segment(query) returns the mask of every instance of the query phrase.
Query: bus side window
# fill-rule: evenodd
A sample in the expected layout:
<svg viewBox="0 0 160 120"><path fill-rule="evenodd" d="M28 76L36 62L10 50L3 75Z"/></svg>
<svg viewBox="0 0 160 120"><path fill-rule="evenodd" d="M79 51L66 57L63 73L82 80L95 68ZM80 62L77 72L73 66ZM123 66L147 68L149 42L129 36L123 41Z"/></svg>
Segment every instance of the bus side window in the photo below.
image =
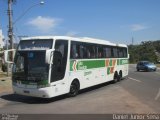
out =
<svg viewBox="0 0 160 120"><path fill-rule="evenodd" d="M81 49L82 49L80 44L81 43L77 42L72 41L71 44L71 53L70 58L72 59L76 59L84 57L83 56L83 52L82 54Z"/></svg>
<svg viewBox="0 0 160 120"><path fill-rule="evenodd" d="M95 58L95 48L94 44L87 43L87 57L88 59L92 59Z"/></svg>
<svg viewBox="0 0 160 120"><path fill-rule="evenodd" d="M113 50L113 56L114 58L118 58L118 51L116 47L114 47Z"/></svg>
<svg viewBox="0 0 160 120"><path fill-rule="evenodd" d="M87 55L87 48L84 42L83 44L83 57L84 59L88 58Z"/></svg>
<svg viewBox="0 0 160 120"><path fill-rule="evenodd" d="M80 56L80 58L83 59L84 57L84 48L82 44L79 46Z"/></svg>
<svg viewBox="0 0 160 120"><path fill-rule="evenodd" d="M91 58L96 58L96 49L94 44L91 44Z"/></svg>
<svg viewBox="0 0 160 120"><path fill-rule="evenodd" d="M78 57L76 49L76 44L72 44L71 49L71 57L72 59L76 59Z"/></svg>
<svg viewBox="0 0 160 120"><path fill-rule="evenodd" d="M123 56L126 57L127 57L127 48L123 48Z"/></svg>
<svg viewBox="0 0 160 120"><path fill-rule="evenodd" d="M109 46L105 46L104 49L104 57L106 58L110 58L111 56L111 48Z"/></svg>
<svg viewBox="0 0 160 120"><path fill-rule="evenodd" d="M103 47L104 46L100 45L98 47L98 58L103 58L104 57L103 52Z"/></svg>
<svg viewBox="0 0 160 120"><path fill-rule="evenodd" d="M118 48L118 57L123 58L124 57L123 52L123 48Z"/></svg>

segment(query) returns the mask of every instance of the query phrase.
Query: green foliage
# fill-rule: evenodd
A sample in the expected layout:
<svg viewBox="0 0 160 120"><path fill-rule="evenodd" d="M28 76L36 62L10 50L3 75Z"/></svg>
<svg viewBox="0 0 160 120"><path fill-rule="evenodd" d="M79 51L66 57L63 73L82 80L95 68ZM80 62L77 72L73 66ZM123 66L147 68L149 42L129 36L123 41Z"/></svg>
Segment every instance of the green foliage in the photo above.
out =
<svg viewBox="0 0 160 120"><path fill-rule="evenodd" d="M141 44L139 45L130 45L128 46L130 57L130 63L135 63L141 60L147 60L152 62L156 62L154 63L158 62L158 55L157 57L156 52L160 53L160 40L158 41L151 41L141 42Z"/></svg>

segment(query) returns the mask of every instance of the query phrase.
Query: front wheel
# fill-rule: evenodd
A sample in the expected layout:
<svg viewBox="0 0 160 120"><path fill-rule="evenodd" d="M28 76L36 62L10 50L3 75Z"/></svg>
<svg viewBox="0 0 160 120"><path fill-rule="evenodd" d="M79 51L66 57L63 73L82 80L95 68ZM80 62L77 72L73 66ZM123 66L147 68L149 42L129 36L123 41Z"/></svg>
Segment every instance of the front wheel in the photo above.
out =
<svg viewBox="0 0 160 120"><path fill-rule="evenodd" d="M70 89L69 96L72 97L76 96L78 94L79 88L79 83L77 81L73 81L70 87Z"/></svg>

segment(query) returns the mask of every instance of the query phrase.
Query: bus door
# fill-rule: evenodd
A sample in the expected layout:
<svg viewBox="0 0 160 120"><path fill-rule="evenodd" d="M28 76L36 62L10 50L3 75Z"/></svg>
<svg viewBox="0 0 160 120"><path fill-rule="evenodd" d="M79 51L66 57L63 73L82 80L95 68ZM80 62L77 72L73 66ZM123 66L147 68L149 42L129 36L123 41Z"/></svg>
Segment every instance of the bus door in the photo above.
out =
<svg viewBox="0 0 160 120"><path fill-rule="evenodd" d="M51 76L51 83L54 87L54 90L55 94L62 94L66 91L65 87L66 89L65 85L68 83L66 83L66 79L68 79L68 75L66 78L65 76L67 63L68 49L68 41L66 40L56 40L55 45L55 49L52 61Z"/></svg>

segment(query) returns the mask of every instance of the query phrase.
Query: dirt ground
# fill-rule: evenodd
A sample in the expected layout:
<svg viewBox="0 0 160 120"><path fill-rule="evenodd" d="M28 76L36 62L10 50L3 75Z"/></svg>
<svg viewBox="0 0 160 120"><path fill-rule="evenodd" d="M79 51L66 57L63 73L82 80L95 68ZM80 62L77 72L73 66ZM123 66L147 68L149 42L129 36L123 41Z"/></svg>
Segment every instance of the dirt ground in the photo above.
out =
<svg viewBox="0 0 160 120"><path fill-rule="evenodd" d="M7 76L7 73L1 72L0 70L0 94L6 92L11 92L12 91L11 82L11 75Z"/></svg>
<svg viewBox="0 0 160 120"><path fill-rule="evenodd" d="M4 77L7 77L7 73L5 72L0 71L0 79Z"/></svg>

